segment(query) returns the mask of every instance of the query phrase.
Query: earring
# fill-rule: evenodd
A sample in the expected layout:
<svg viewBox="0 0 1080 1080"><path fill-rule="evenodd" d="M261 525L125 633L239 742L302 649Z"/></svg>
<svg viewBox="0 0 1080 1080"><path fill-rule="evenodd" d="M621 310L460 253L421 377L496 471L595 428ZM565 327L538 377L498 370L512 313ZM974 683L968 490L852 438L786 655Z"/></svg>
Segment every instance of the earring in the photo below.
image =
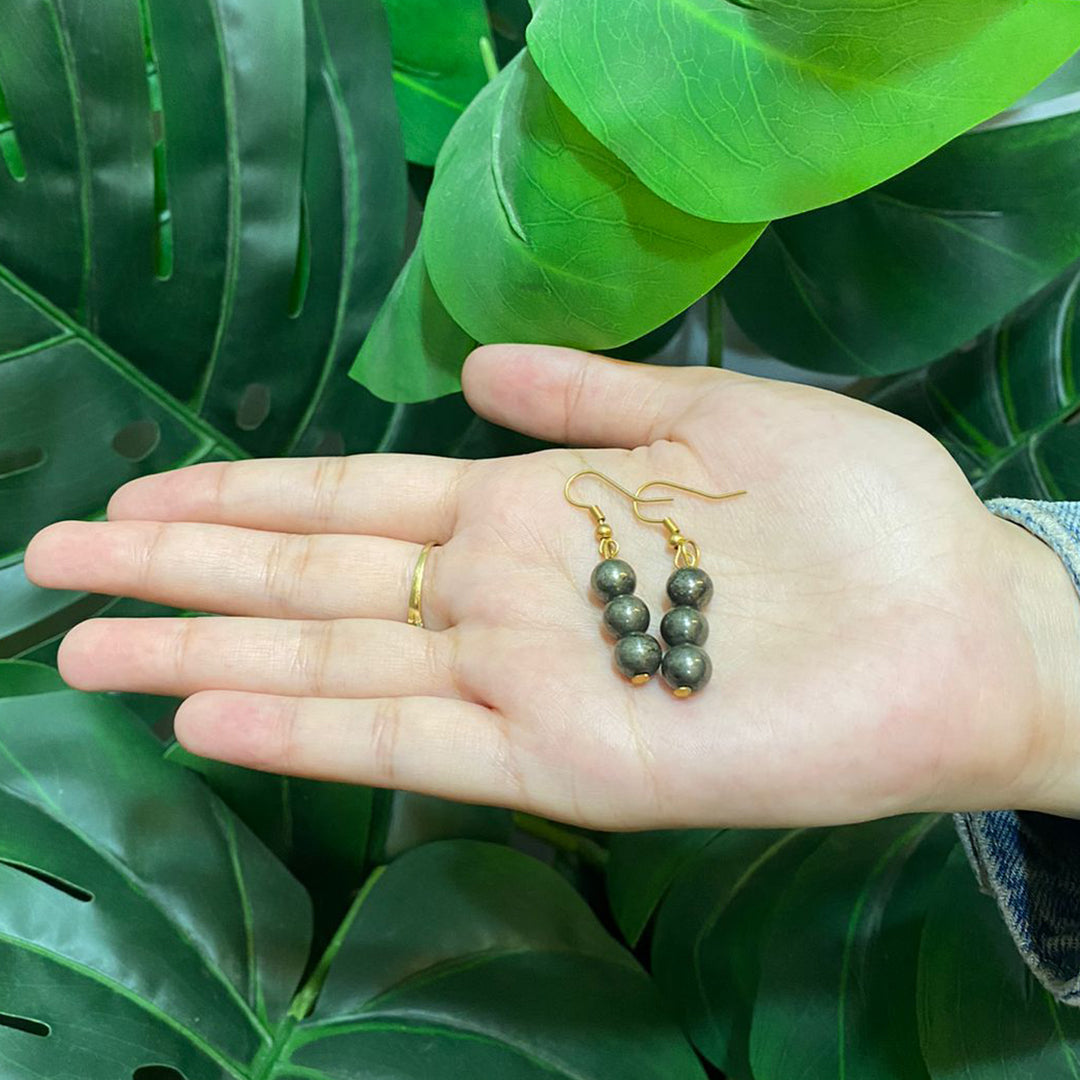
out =
<svg viewBox="0 0 1080 1080"><path fill-rule="evenodd" d="M596 536L601 561L594 569L590 578L592 590L604 601L603 624L615 639L614 658L618 669L633 685L643 685L661 666L662 651L659 641L647 632L651 618L647 604L635 594L636 575L629 563L618 557L619 547L612 530L599 506L574 500L570 494L573 481L587 475L595 476L623 494L636 506L637 502L672 502L671 498L640 499L607 476L594 470L582 470L569 478L564 487L564 495L571 505L588 510L596 523Z"/></svg>
<svg viewBox="0 0 1080 1080"><path fill-rule="evenodd" d="M639 520L664 526L668 532L668 543L675 551L674 570L667 580L666 591L673 606L663 616L660 629L661 635L669 647L662 657L661 666L662 677L677 697L684 698L704 688L712 676L712 661L703 648L709 633L708 621L702 611L713 595L714 587L710 576L698 565L700 554L697 544L683 535L676 523L669 517L658 519L646 517L639 511L639 499L635 498L634 511ZM713 495L676 483L664 481L651 481L640 486L635 494L639 498L646 489L658 485L677 489L711 500L720 500L745 494L745 490Z"/></svg>

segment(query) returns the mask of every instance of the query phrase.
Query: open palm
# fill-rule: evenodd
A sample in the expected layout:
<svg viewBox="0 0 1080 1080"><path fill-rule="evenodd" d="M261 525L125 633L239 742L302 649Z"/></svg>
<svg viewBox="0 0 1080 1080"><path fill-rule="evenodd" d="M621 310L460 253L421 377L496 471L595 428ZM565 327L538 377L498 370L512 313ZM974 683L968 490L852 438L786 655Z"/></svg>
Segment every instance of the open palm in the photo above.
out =
<svg viewBox="0 0 1080 1080"><path fill-rule="evenodd" d="M464 385L474 408L499 423L582 448L477 462L399 455L213 463L137 480L114 495L106 523L64 522L42 531L27 552L27 572L39 585L131 596L219 615L208 619L95 619L72 630L60 650L61 673L77 688L186 695L176 720L177 737L192 751L261 769L425 791L457 799L513 806L598 827L823 823L862 819L915 808L969 808L1037 803L1046 760L1060 747L1028 630L1014 600L1024 564L1047 576L1064 573L1033 538L988 513L947 454L920 429L862 403L829 392L704 369L657 369L541 347L488 347L469 358ZM665 509L698 544L716 587L709 614L714 677L701 694L678 700L657 680L636 688L617 675L588 578L598 558L591 518L562 497L565 479L582 468L599 468L630 488L659 477L711 490L749 489L747 497L714 504L681 494ZM663 529L639 523L617 492L584 478L578 496L603 506L657 625L672 558ZM424 577L424 630L404 623L412 569L426 541L436 542Z"/></svg>

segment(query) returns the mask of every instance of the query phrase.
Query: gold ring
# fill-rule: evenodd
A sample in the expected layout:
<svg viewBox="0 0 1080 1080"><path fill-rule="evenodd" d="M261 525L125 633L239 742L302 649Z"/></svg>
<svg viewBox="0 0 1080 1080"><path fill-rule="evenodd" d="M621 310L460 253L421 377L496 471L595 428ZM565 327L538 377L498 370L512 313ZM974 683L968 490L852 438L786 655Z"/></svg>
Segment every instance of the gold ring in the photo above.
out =
<svg viewBox="0 0 1080 1080"><path fill-rule="evenodd" d="M429 553L434 546L434 542L428 542L422 549L418 558L413 574L409 600L407 621L409 625L423 628L424 624L421 607L424 571Z"/></svg>

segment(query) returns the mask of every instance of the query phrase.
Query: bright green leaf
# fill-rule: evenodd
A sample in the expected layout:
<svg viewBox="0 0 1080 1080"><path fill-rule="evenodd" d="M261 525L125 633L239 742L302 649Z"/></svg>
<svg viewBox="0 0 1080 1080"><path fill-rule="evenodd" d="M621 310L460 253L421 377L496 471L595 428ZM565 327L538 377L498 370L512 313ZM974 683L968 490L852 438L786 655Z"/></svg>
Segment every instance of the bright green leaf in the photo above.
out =
<svg viewBox="0 0 1080 1080"><path fill-rule="evenodd" d="M676 1012L694 1045L709 1061L737 1080L750 1080L748 1039L751 1013L757 990L761 953L769 929L772 913L784 886L827 835L823 830L728 830L720 834L683 868L663 900L656 921L651 953L653 974L667 1002Z"/></svg>
<svg viewBox="0 0 1080 1080"><path fill-rule="evenodd" d="M378 397L391 401L410 402L429 400L461 391L460 372L465 359L476 343L450 316L432 286L427 270L421 238L396 280L349 374Z"/></svg>
<svg viewBox="0 0 1080 1080"><path fill-rule="evenodd" d="M738 323L764 350L792 364L824 371L879 375L909 370L938 358L967 341L1046 285L1080 256L1080 98L1069 95L1070 110L1040 121L1018 122L1019 116L957 139L921 163L871 191L832 207L774 223L724 284L724 295ZM1028 109L1048 109L1045 101Z"/></svg>
<svg viewBox="0 0 1080 1080"><path fill-rule="evenodd" d="M725 225L694 218L673 208L644 187L626 166L595 141L551 91L526 53L521 54L474 100L445 143L425 210L424 255L434 288L456 322L479 341L532 341L599 349L620 345L643 335L684 310L730 270L761 231L758 225Z"/></svg>
<svg viewBox="0 0 1080 1080"><path fill-rule="evenodd" d="M918 947L929 894L948 854L957 847L951 820L928 814L837 828L797 870L773 914L769 938L763 953L752 1023L750 1050L754 1080L845 1080L928 1080L919 1046L915 1000Z"/></svg>
<svg viewBox="0 0 1080 1080"><path fill-rule="evenodd" d="M455 121L488 80L484 62L482 41L492 50L487 11L484 0L383 0L390 26L393 55L394 90L400 112L407 159L423 165L433 165L442 144Z"/></svg>
<svg viewBox="0 0 1080 1080"><path fill-rule="evenodd" d="M583 124L660 196L689 213L724 221L758 221L796 214L848 197L891 176L1019 98L1080 48L1080 7L1061 0L918 0L917 6L885 0L838 4L831 0L623 0L615 18L605 0L536 0L527 35L529 49L548 82Z"/></svg>
<svg viewBox="0 0 1080 1080"><path fill-rule="evenodd" d="M935 435L957 459L982 497L1003 496L1080 500L1080 426L1071 422L1080 408L1080 377L1074 356L1074 342L1080 339L1080 314L1077 307L1080 271L1072 270L966 349L959 351L922 370L894 379L872 397L871 401L919 424Z"/></svg>

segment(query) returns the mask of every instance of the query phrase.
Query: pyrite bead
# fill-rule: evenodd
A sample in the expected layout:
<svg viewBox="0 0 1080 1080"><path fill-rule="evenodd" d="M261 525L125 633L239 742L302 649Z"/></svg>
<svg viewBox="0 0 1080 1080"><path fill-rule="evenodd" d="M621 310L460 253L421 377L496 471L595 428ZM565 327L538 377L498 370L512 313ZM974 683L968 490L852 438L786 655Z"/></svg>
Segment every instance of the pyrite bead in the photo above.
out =
<svg viewBox="0 0 1080 1080"><path fill-rule="evenodd" d="M648 630L650 619L650 612L645 602L635 595L629 594L616 597L607 604L603 613L603 621L608 630L618 639L633 633L640 633Z"/></svg>
<svg viewBox="0 0 1080 1080"><path fill-rule="evenodd" d="M614 646L615 663L621 673L633 682L643 682L656 673L661 664L662 654L660 643L651 635L645 633L633 632L619 639Z"/></svg>
<svg viewBox="0 0 1080 1080"><path fill-rule="evenodd" d="M667 581L667 594L675 606L686 606L700 609L708 603L713 594L713 584L708 574L698 567L682 567L673 572Z"/></svg>
<svg viewBox="0 0 1080 1080"><path fill-rule="evenodd" d="M686 696L703 688L711 678L712 666L708 654L698 646L691 644L683 644L672 647L663 655L662 666L662 676L678 696Z"/></svg>
<svg viewBox="0 0 1080 1080"><path fill-rule="evenodd" d="M594 569L591 576L592 589L605 601L611 601L617 597L633 593L636 586L636 575L631 566L623 560L616 558L602 560Z"/></svg>
<svg viewBox="0 0 1080 1080"><path fill-rule="evenodd" d="M709 632L708 622L703 614L696 608L684 605L672 608L664 614L661 622L660 631L665 642L672 647L685 644L702 645L706 642Z"/></svg>

